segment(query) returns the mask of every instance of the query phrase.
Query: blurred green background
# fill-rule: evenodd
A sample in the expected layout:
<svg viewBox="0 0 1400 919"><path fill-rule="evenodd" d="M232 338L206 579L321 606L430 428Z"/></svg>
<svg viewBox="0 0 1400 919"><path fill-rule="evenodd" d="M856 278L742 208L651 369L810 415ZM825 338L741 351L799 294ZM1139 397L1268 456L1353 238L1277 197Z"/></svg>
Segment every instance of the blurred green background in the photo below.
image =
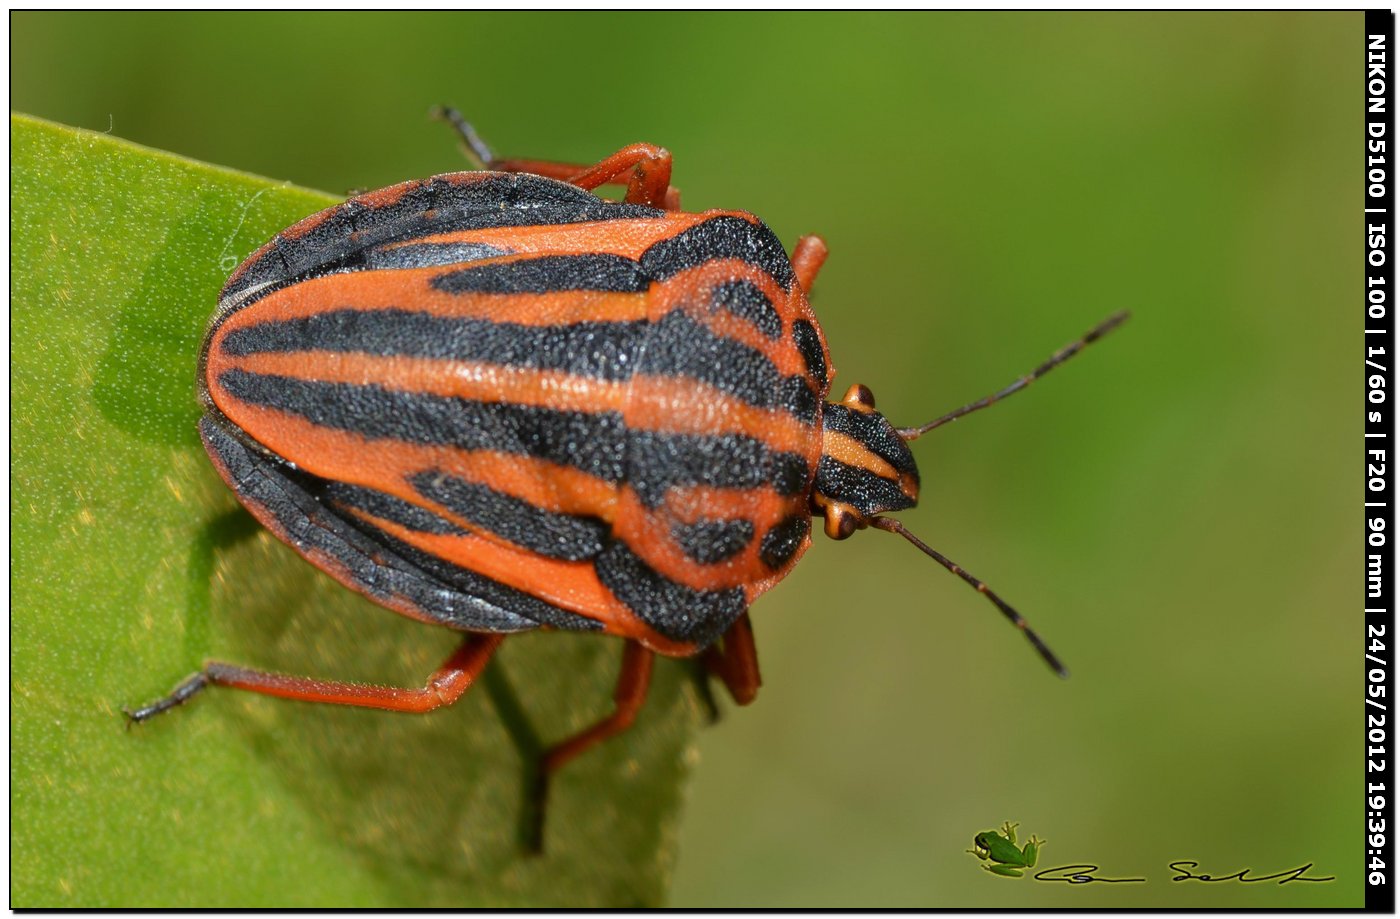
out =
<svg viewBox="0 0 1400 919"><path fill-rule="evenodd" d="M832 248L814 299L844 386L864 381L897 424L915 424L1002 386L1114 310L1132 308L1131 323L1023 396L920 441L924 501L904 522L1018 606L1069 664L1074 678L1058 682L986 602L902 542L871 531L838 545L819 536L805 563L753 611L766 683L757 703L701 733L669 902L678 906L1354 906L1362 904L1360 766L1359 308L1359 13L798 15L486 14L11 14L14 109L336 194L465 167L429 105L455 103L502 154L589 162L638 139L669 146L688 208L741 207L761 215L786 242L818 231ZM1084 887L991 877L966 851L974 834L1010 819L1046 840L1040 866L1096 862L1104 875L1148 882ZM1268 874L1310 862L1333 883L1172 883L1168 862L1195 859L1203 872Z"/></svg>

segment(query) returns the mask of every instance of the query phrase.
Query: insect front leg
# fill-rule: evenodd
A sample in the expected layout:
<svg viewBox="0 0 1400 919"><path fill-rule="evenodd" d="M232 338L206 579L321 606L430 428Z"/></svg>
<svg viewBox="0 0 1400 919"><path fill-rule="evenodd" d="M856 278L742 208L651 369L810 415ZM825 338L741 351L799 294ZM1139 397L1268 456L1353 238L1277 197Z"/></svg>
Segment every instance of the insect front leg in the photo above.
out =
<svg viewBox="0 0 1400 919"><path fill-rule="evenodd" d="M136 709L124 711L132 724L142 722L184 703L209 685L221 685L284 698L413 713L425 712L456 702L472 685L505 637L494 634L471 634L428 679L422 688L411 689L307 678L267 672L215 661L208 662L203 669L182 681L168 696Z"/></svg>
<svg viewBox="0 0 1400 919"><path fill-rule="evenodd" d="M818 273L828 255L828 249L823 239L815 234L800 237L793 251L791 261L798 283L804 292L810 293Z"/></svg>

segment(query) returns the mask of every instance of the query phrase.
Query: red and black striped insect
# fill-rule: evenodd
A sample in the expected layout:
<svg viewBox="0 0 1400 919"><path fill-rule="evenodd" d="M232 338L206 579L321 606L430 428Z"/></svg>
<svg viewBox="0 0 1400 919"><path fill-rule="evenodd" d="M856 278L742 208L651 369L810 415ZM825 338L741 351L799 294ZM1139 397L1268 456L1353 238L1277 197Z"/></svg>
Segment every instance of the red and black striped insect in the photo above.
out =
<svg viewBox="0 0 1400 919"><path fill-rule="evenodd" d="M418 713L453 702L469 688L507 634L540 628L600 632L626 640L613 714L545 752L540 773L546 778L575 755L629 726L645 699L655 654L702 657L740 705L752 701L761 682L747 608L789 572L810 543L810 519L817 514L833 539L870 526L900 534L991 599L1061 675L1065 669L1017 613L983 584L884 515L915 506L920 480L907 441L1019 390L1124 320L1116 315L1004 390L918 428L895 428L877 411L869 388L853 385L838 404L825 401L835 370L807 296L828 251L818 236L802 237L790 257L768 226L742 211L681 212L666 149L635 143L593 166L494 158L460 117L446 110L479 167L362 194L293 225L252 254L226 282L199 356L200 434L215 467L245 507L267 528L334 579L398 613L467 633L465 640L420 689L401 689L278 675L213 661L159 701L128 713L143 722L215 684L297 699ZM593 189L625 183L623 201L603 200Z"/></svg>

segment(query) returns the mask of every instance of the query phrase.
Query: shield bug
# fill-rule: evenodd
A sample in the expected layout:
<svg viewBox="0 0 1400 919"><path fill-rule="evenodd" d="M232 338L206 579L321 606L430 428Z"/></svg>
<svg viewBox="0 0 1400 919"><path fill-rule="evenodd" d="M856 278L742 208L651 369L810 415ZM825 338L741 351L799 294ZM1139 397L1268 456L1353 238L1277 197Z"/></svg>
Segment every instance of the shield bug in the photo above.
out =
<svg viewBox="0 0 1400 919"><path fill-rule="evenodd" d="M655 655L698 656L741 705L751 701L761 685L748 607L789 572L809 545L814 514L833 539L870 526L899 534L992 600L1061 675L1065 669L1017 612L983 584L885 514L915 506L920 482L909 441L1016 392L1122 322L1117 314L1007 388L918 428L895 428L878 412L870 389L852 385L840 402L825 402L835 370L808 295L828 251L818 236L801 237L790 256L764 223L744 211L683 212L671 180L672 155L661 147L634 143L592 166L494 157L457 113L444 110L478 169L410 181L352 198L287 228L247 258L224 286L199 356L200 435L214 466L252 516L329 576L397 613L464 632L464 642L420 688L403 689L280 675L212 661L164 698L127 713L142 722L217 684L288 698L418 713L451 703L467 691L507 634L540 628L597 632L625 640L613 713L544 752L540 787L571 758L630 725L645 700ZM620 202L593 194L608 184L626 185Z"/></svg>

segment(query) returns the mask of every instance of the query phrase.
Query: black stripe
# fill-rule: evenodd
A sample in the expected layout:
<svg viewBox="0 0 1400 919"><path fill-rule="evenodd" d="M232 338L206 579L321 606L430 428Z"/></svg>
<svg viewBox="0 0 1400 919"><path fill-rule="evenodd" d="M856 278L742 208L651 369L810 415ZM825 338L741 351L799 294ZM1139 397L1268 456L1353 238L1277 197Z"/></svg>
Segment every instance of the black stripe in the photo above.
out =
<svg viewBox="0 0 1400 919"><path fill-rule="evenodd" d="M387 520L414 531L438 535L466 535L466 531L447 520L429 511L389 494L372 489L339 482L326 481L318 496L322 500L339 506L357 509L383 520Z"/></svg>
<svg viewBox="0 0 1400 919"><path fill-rule="evenodd" d="M220 350L230 358L254 354L322 351L451 360L551 370L600 379L627 380L636 372L664 376L681 375L703 382L759 408L784 408L805 422L815 419L816 401L800 378L782 379L773 363L761 352L735 340L719 336L677 308L654 323L642 320L533 326L386 308L377 310L331 310L293 319L263 322L230 331L221 341Z"/></svg>
<svg viewBox="0 0 1400 919"><path fill-rule="evenodd" d="M717 285L711 291L711 301L712 305L750 322L770 339L778 339L782 330L782 321L772 302L762 290L748 280L734 280Z"/></svg>
<svg viewBox="0 0 1400 919"><path fill-rule="evenodd" d="M652 245L641 256L642 269L652 278L663 279L712 260L728 258L743 260L764 270L786 289L791 289L795 276L787 254L779 240L766 225L731 216L717 216Z"/></svg>
<svg viewBox="0 0 1400 919"><path fill-rule="evenodd" d="M798 454L784 452L773 455L770 470L770 479L773 486L780 495L791 496L804 492L812 472L806 460Z"/></svg>
<svg viewBox="0 0 1400 919"><path fill-rule="evenodd" d="M591 559L600 553L609 532L608 525L597 519L547 511L519 498L501 493L484 485L437 471L428 471L412 476L409 481L419 493L450 511L510 542L547 557L575 561Z"/></svg>
<svg viewBox="0 0 1400 919"><path fill-rule="evenodd" d="M514 226L564 225L584 222L664 217L666 212L645 206L606 201L585 190L560 181L524 174L496 174L465 184L434 177L412 185L392 204L370 206L355 198L336 207L322 223L297 239L276 236L273 248L248 265L239 278L221 291L221 301L262 285L277 285L298 277L309 277L333 271L364 269L366 251L390 242L442 233Z"/></svg>
<svg viewBox="0 0 1400 919"><path fill-rule="evenodd" d="M760 558L771 569L779 569L788 564L810 531L811 527L810 516L796 515L787 518L774 526L765 534L760 547Z"/></svg>
<svg viewBox="0 0 1400 919"><path fill-rule="evenodd" d="M771 452L761 440L743 435L690 435L628 430L618 412L571 412L507 403L482 403L458 398L391 390L378 386L326 382L229 370L219 375L218 385L234 399L300 416L315 424L350 432L371 440L390 440L530 456L583 471L609 483L630 482L647 505L657 507L669 488L699 485L730 488L774 487L782 495L795 495L804 488L811 469L799 454Z"/></svg>
<svg viewBox="0 0 1400 919"><path fill-rule="evenodd" d="M479 243L420 243L411 245L396 245L368 250L364 257L364 268L372 270L425 268L465 263L512 254L510 250Z"/></svg>
<svg viewBox="0 0 1400 919"><path fill-rule="evenodd" d="M332 310L297 319L263 322L228 332L221 345L222 353L236 357L265 352L292 352L318 350L453 360L564 371L571 374L611 380L627 379L633 371L633 358L649 330L646 320L537 326L494 322L487 319L447 317L392 308L377 310Z"/></svg>
<svg viewBox="0 0 1400 919"><path fill-rule="evenodd" d="M759 408L774 408L780 405L782 381L776 366L760 351L733 339L717 335L678 308L652 323L639 356L637 372L661 376L680 375L705 383Z"/></svg>
<svg viewBox="0 0 1400 919"><path fill-rule="evenodd" d="M803 318L793 323L793 339L808 369L809 374L818 387L824 387L827 382L827 367L819 335L812 324Z"/></svg>
<svg viewBox="0 0 1400 919"><path fill-rule="evenodd" d="M433 279L432 287L450 294L475 293L512 294L583 290L633 293L647 291L651 282L635 261L612 254L587 254L583 255L551 255L505 262L489 263L443 274Z"/></svg>
<svg viewBox="0 0 1400 919"><path fill-rule="evenodd" d="M473 182L463 183L446 181L443 177L428 178L391 205L366 209L359 222L362 233L383 223L395 226L403 216L428 217L433 223L457 231L514 226L564 225L585 222L665 216L665 211L645 206L608 201L572 184L529 174L499 173Z"/></svg>
<svg viewBox="0 0 1400 919"><path fill-rule="evenodd" d="M790 453L773 453L761 440L740 434L716 435L663 434L631 429L627 436L627 480L644 504L650 507L658 507L670 487L695 485L736 489L774 487L781 495L800 493L810 472L803 457Z"/></svg>
<svg viewBox="0 0 1400 919"><path fill-rule="evenodd" d="M420 550L370 525L360 524L367 534L393 552L448 585L465 594L510 611L535 623L565 630L584 631L600 631L605 627L602 622L555 606L543 600L469 569L463 568Z"/></svg>
<svg viewBox="0 0 1400 919"><path fill-rule="evenodd" d="M807 422L815 421L817 415L818 401L805 376L797 375L786 378L783 382L781 401L783 407L800 420Z"/></svg>
<svg viewBox="0 0 1400 919"><path fill-rule="evenodd" d="M699 591L665 578L648 565L620 541L613 541L594 563L600 581L623 603L657 632L670 639L705 646L715 641L745 610L745 597L741 587L718 591Z"/></svg>
<svg viewBox="0 0 1400 919"><path fill-rule="evenodd" d="M250 270L271 268L271 274L263 280L278 281L315 270L323 265L328 255L338 261L346 257L355 247L352 242L353 234L357 231L364 209L347 203L335 208L316 226L299 237L292 238L279 234L272 240L272 249L257 262L249 266Z"/></svg>
<svg viewBox="0 0 1400 919"><path fill-rule="evenodd" d="M908 498L900 488L898 482L841 462L825 454L819 461L814 491L840 502L851 505L864 514L880 513L912 507L915 502Z"/></svg>
<svg viewBox="0 0 1400 919"><path fill-rule="evenodd" d="M535 457L582 470L612 483L621 481L624 471L623 449L626 433L620 414L568 412L509 403L483 403L457 398L391 390L378 386L323 382L229 370L220 375L217 383L235 399L301 416L315 424L355 433L370 440L394 440L417 444L444 445L470 450L488 450Z"/></svg>
<svg viewBox="0 0 1400 919"><path fill-rule="evenodd" d="M708 519L689 524L677 524L672 529L672 536L685 555L700 564L714 564L730 558L742 551L753 540L754 530L753 522L743 519Z"/></svg>

